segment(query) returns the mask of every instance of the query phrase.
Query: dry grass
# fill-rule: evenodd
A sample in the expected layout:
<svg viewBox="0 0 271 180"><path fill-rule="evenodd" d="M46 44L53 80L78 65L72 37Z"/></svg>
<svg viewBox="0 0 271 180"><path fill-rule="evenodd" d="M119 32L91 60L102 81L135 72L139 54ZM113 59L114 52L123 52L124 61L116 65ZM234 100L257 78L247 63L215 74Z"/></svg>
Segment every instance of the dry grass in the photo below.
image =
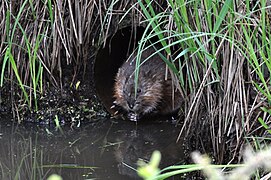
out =
<svg viewBox="0 0 271 180"><path fill-rule="evenodd" d="M184 59L174 59L179 61L182 71L186 73L187 78L183 84L184 92L190 92L184 110L185 121L180 134L195 138L191 140L198 141L201 147L208 149L209 144L204 144L211 139L212 149L217 162L221 163L226 159L229 161L238 156L245 143L250 142L255 136L257 140L253 141L258 146L264 141L259 141L260 137L264 138L267 132L263 126L264 123L268 129L270 122L270 111L268 111L270 102L270 56L268 55L270 44L270 18L267 18L270 12L270 8L266 2L234 1L229 0L223 1L175 1L169 0L166 13L153 13L151 7L152 1L146 0L147 6L141 5L142 9L148 20L154 30L153 34L158 36L164 47L163 48L170 54L169 47L179 44L182 50L180 54L183 54ZM259 107L265 107L263 112ZM263 118L261 124L258 118Z"/></svg>
<svg viewBox="0 0 271 180"><path fill-rule="evenodd" d="M136 19L137 12L133 11L127 15L123 22L119 24L118 21L121 17L131 6L132 1L102 1L98 0L84 1L70 1L72 0L56 1L47 0L43 1L10 1L4 0L0 2L1 15L0 30L1 37L0 46L1 70L3 74L1 76L1 85L4 82L12 82L11 88L14 88L14 83L20 85L15 87L20 87L23 92L22 97L28 102L28 106L32 108L32 102L37 98L36 93L42 93L48 86L47 82L59 88L62 88L63 72L63 66L73 64L73 81L80 72L85 71L87 62L96 53L92 50L105 43L106 38L117 30L119 27L127 25L131 18ZM10 58L14 59L13 67ZM2 79L4 72L6 80Z"/></svg>
<svg viewBox="0 0 271 180"><path fill-rule="evenodd" d="M10 2L3 0L0 5L1 14L0 15L1 20L0 25L1 35L0 50L2 57L6 49L7 39L11 34L11 32L7 32L7 23L12 29L19 14L20 10L22 11L18 20L18 22L26 33L28 38L32 45L33 45L39 34L43 34L45 38L43 40L39 49L39 59L43 64L49 74L53 74L53 71L60 71L58 76L61 76L61 65L64 63L69 64L74 62L80 66L86 61L88 60L89 48L93 46L98 46L106 41L106 38L120 27L130 25L132 19L134 23L142 20L142 14L139 10L139 5L135 4L132 10L127 14L128 9L133 5L133 1L100 0L82 1L73 1L69 0L59 1L54 1L48 0L44 1L12 1ZM26 48L22 33L19 27L15 27L16 37L13 41L13 50L12 54L16 57L16 61L21 65L17 67L24 67L24 69L28 69L25 59ZM10 11L11 17L9 22L5 22L7 19L7 15ZM122 19L124 13L126 18ZM19 9L25 4L23 9ZM117 22L121 19L122 23ZM21 62L26 66L22 66ZM78 69L74 72L78 73ZM54 83L59 84L55 81Z"/></svg>

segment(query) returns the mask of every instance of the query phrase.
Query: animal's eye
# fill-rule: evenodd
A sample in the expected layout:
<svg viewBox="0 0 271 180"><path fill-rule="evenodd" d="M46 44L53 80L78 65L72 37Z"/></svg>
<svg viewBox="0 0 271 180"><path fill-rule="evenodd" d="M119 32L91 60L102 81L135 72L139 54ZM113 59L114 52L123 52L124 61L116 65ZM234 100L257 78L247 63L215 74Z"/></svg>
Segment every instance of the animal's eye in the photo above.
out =
<svg viewBox="0 0 271 180"><path fill-rule="evenodd" d="M137 93L141 93L141 89L139 87L137 90Z"/></svg>

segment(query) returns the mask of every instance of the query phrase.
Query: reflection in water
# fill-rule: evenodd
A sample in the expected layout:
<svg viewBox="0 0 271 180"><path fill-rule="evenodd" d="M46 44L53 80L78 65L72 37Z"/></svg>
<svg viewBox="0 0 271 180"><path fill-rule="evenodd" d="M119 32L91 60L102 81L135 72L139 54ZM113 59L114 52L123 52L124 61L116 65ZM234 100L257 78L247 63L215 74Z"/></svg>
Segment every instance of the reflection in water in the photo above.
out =
<svg viewBox="0 0 271 180"><path fill-rule="evenodd" d="M69 127L65 127L64 134L58 132L53 128L38 126L34 124L16 125L12 125L8 123L0 123L0 179L14 179L16 176L19 179L46 179L50 174L55 173L59 174L65 179L85 179L89 178L108 179L138 179L135 169L137 160L141 159L148 161L153 151L158 149L162 154L162 161L161 168L172 164L181 162L183 155L182 146L181 142L177 144L175 143L179 130L171 124L154 122L148 123L138 123L137 126L134 122L122 121L102 120L97 123L93 124L84 125L84 127L73 129ZM48 134L45 129L48 128L53 135Z"/></svg>

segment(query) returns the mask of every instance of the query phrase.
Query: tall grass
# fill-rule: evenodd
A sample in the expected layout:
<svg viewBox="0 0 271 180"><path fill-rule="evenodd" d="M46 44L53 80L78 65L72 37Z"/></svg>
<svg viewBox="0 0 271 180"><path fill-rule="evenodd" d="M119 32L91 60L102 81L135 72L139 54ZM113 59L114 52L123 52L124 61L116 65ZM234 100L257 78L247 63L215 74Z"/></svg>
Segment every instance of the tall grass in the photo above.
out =
<svg viewBox="0 0 271 180"><path fill-rule="evenodd" d="M200 138L202 127L209 129L209 139L211 140L214 154L219 163L224 159L225 150L232 146L231 151L233 154L232 159L245 143L251 140L245 141L245 137L264 136L267 131L264 130L270 125L270 78L271 74L270 61L270 5L264 0L254 4L249 1L236 1L232 0L218 1L211 1L207 0L201 1L196 0L188 1L167 1L168 5L164 12L157 12L153 10L154 1L147 0L138 2L147 20L146 33L139 45L139 54L144 49L144 45L151 37L156 36L162 45L161 50L165 50L170 60L166 62L171 70L178 78L184 92L189 92L189 98L184 109L185 120L179 136L184 135L199 134L196 138ZM181 49L174 57L171 49L177 46ZM177 73L175 66L177 60L179 64ZM137 63L138 69L141 64Z"/></svg>
<svg viewBox="0 0 271 180"><path fill-rule="evenodd" d="M48 23L43 20L40 21L36 16L40 10L39 8L43 8L42 6L35 9L32 1L25 0L19 8L18 12L13 12L13 9L6 9L5 19L6 21L5 25L6 31L6 43L7 45L4 54L4 58L2 63L1 74L1 81L0 83L2 87L4 82L5 73L9 72L11 75L15 74L18 84L23 93L23 97L27 104L27 105L31 110L33 106L36 111L38 108L38 104L37 102L38 98L37 94L42 93L43 85L43 68L46 67L42 59L41 45L44 39ZM30 25L26 22L21 19L28 19L28 16L33 17L34 23ZM32 26L31 33L27 28L28 26ZM16 8L15 4L10 4L12 8ZM20 33L22 36L18 37ZM12 71L9 71L10 67ZM31 103L34 102L34 105Z"/></svg>
<svg viewBox="0 0 271 180"><path fill-rule="evenodd" d="M49 89L48 86L53 86L60 89L63 85L63 65L73 65L72 83L78 74L84 70L85 72L87 62L93 54L93 47L96 48L99 41L97 36L104 33L103 39L105 40L110 32L110 28L114 31L110 22L103 21L105 13L107 13L114 25L115 29L117 28L113 20L112 16L118 16L118 13L123 14L129 3L121 3L117 1L111 6L111 0L98 1L96 0L89 1L85 0L81 1L72 1L68 0L62 1L53 1L49 0L41 1L26 0L20 1L12 1L4 0L0 2L0 67L0 86L10 87L12 95L19 95L19 99L22 99L21 103L15 106L23 107L27 107L31 110L39 110L38 101L44 91Z"/></svg>

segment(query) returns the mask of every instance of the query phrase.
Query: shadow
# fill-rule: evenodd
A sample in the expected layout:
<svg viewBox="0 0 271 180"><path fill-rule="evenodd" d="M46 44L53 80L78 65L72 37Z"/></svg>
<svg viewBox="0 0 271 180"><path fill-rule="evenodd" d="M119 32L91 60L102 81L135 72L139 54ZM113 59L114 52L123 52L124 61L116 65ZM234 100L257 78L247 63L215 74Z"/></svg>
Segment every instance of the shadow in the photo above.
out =
<svg viewBox="0 0 271 180"><path fill-rule="evenodd" d="M108 112L113 113L113 112L110 108L113 102L113 91L114 79L117 73L118 69L129 56L135 48L137 46L138 42L142 36L144 31L144 27L137 27L136 32L132 31L132 27L127 27L117 31L115 34L107 38L107 41L105 47L101 47L97 54L95 61L94 70L94 77L95 83L96 93L101 101Z"/></svg>

